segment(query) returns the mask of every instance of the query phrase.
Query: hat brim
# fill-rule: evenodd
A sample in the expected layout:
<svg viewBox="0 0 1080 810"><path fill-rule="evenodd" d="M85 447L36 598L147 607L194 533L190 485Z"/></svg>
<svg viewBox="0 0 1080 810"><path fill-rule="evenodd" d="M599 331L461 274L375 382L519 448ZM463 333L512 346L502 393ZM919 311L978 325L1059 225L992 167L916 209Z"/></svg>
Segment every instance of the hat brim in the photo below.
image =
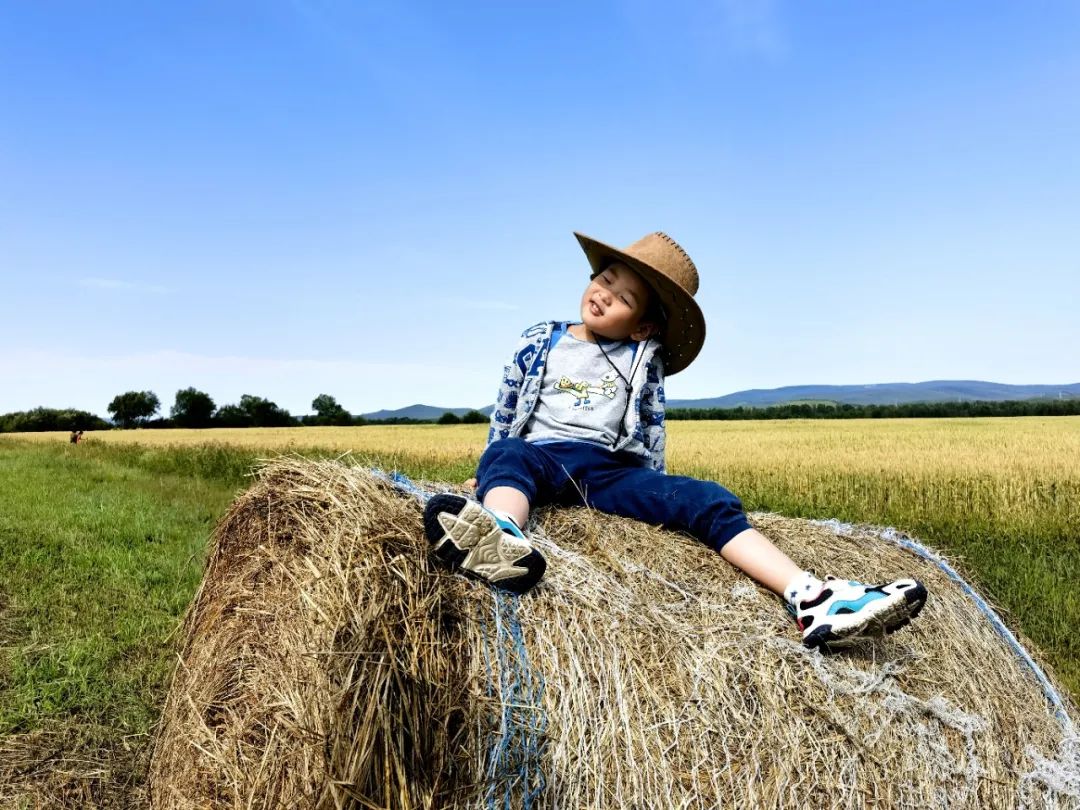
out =
<svg viewBox="0 0 1080 810"><path fill-rule="evenodd" d="M640 275L656 294L664 309L666 320L659 335L664 350L666 375L673 375L689 366L700 352L704 344L706 329L704 316L695 299L678 284L650 265L615 247L599 241L575 231L575 235L585 253L594 274L598 273L614 262L624 263Z"/></svg>

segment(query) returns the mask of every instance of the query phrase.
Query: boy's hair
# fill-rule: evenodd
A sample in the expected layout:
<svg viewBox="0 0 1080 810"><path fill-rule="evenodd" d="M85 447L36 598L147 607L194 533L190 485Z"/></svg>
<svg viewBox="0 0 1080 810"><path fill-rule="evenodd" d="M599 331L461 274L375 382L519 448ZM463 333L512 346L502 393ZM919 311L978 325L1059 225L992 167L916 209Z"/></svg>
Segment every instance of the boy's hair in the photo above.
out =
<svg viewBox="0 0 1080 810"><path fill-rule="evenodd" d="M651 287L649 287L649 300L643 320L654 324L657 328L657 334L663 334L666 318L666 314L659 297Z"/></svg>

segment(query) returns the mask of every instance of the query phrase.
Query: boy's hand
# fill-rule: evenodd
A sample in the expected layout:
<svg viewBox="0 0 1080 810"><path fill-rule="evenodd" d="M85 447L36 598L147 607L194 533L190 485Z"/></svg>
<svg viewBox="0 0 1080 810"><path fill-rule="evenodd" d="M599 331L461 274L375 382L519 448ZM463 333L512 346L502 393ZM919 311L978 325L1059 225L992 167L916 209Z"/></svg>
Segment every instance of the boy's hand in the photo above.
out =
<svg viewBox="0 0 1080 810"><path fill-rule="evenodd" d="M478 486L478 482L476 478L470 478L465 481L464 484L466 487L472 490L476 490L477 486Z"/></svg>

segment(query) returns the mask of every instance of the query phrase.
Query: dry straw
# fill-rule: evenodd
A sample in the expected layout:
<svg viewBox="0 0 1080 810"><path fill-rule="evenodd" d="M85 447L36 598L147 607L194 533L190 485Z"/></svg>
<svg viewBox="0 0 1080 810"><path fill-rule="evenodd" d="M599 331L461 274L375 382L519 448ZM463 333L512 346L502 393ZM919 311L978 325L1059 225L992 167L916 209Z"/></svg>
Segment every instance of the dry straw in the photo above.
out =
<svg viewBox="0 0 1080 810"><path fill-rule="evenodd" d="M966 596L934 566L890 544L772 515L754 515L754 522L802 565L877 579L911 573L927 583L932 597L915 626L860 651L828 658L805 650L779 602L689 538L581 509L541 511L534 534L550 562L547 577L533 593L517 599L433 568L426 551L419 503L361 468L287 458L265 467L257 484L237 501L216 532L203 584L187 616L178 666L156 739L148 788L158 808L477 808L948 807L1080 806L1075 738L1055 720L1038 685Z"/></svg>

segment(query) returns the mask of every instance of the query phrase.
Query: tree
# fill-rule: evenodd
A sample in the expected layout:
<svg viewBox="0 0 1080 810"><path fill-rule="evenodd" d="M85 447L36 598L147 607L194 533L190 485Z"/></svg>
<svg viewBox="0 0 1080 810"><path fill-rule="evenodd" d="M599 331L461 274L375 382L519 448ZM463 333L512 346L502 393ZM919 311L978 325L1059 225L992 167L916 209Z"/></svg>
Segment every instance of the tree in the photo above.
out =
<svg viewBox="0 0 1080 810"><path fill-rule="evenodd" d="M178 427L197 428L205 428L211 424L215 406L213 399L207 394L190 387L177 392L175 402L170 411L170 417Z"/></svg>
<svg viewBox="0 0 1080 810"><path fill-rule="evenodd" d="M350 425L352 421L351 414L342 407L333 396L326 394L320 394L312 401L312 408L316 413L315 425Z"/></svg>
<svg viewBox="0 0 1080 810"><path fill-rule="evenodd" d="M250 415L242 408L236 404L228 404L218 409L214 418L214 424L221 427L251 427L252 423Z"/></svg>
<svg viewBox="0 0 1080 810"><path fill-rule="evenodd" d="M437 421L437 424L445 425L448 424L460 424L462 420L457 415L450 411L447 411L442 414Z"/></svg>
<svg viewBox="0 0 1080 810"><path fill-rule="evenodd" d="M484 424L490 420L481 413L475 410L470 410L461 418L461 422L465 424Z"/></svg>
<svg viewBox="0 0 1080 810"><path fill-rule="evenodd" d="M136 426L157 412L160 407L160 400L153 391L130 391L116 396L109 405L107 409L113 416L114 421L124 428L128 428Z"/></svg>
<svg viewBox="0 0 1080 810"><path fill-rule="evenodd" d="M0 432L68 431L75 430L109 430L112 426L102 418L88 412L75 409L58 409L39 407L28 411L7 413L0 416Z"/></svg>
<svg viewBox="0 0 1080 810"><path fill-rule="evenodd" d="M252 416L254 426L261 427L272 427L289 426L293 424L293 419L287 410L281 408L271 401L260 397L249 395L243 395L239 405Z"/></svg>
<svg viewBox="0 0 1080 810"><path fill-rule="evenodd" d="M231 427L270 427L291 426L296 422L289 413L271 401L260 397L244 394L238 404L224 406L218 410L215 421L222 426Z"/></svg>

